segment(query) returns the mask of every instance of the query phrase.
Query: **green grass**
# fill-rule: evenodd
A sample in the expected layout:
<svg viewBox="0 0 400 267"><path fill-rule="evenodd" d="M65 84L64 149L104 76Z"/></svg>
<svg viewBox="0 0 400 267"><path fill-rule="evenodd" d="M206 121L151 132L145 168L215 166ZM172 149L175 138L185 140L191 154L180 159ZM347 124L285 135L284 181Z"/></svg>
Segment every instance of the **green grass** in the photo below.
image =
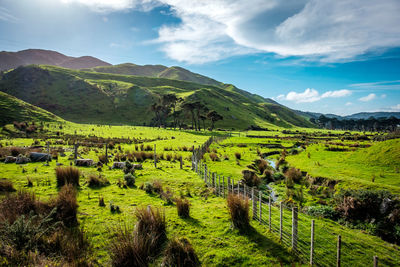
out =
<svg viewBox="0 0 400 267"><path fill-rule="evenodd" d="M358 148L354 151L344 152L326 151L323 144L309 146L306 150L298 155L286 157L289 164L309 173L311 176L318 176L341 181L341 184L347 187L359 187L387 189L396 193L400 193L399 165L400 153L400 140L396 139L377 143L372 143L372 146L368 148ZM310 153L310 158L307 157L308 153ZM374 176L375 181L371 182Z"/></svg>
<svg viewBox="0 0 400 267"><path fill-rule="evenodd" d="M209 85L167 78L147 77L96 72L80 71L51 66L37 66L31 65L16 69L5 74L0 81L0 90L45 109L67 120L82 123L148 125L154 116L150 106L157 101L161 94L174 93L193 101L199 101L206 105L210 110L217 110L225 119L216 123L216 128L237 129L245 129L252 125L263 127L273 128L277 126L291 128L295 126L312 127L311 123L286 107L271 103L266 98L263 103L258 97L241 90L227 86ZM189 115L185 119L186 124L190 124ZM178 78L182 76L175 73L172 78ZM206 121L206 126L210 127L210 122ZM175 71L182 72L178 67ZM205 82L201 79L195 82Z"/></svg>
<svg viewBox="0 0 400 267"><path fill-rule="evenodd" d="M20 122L23 121L62 121L62 119L47 111L32 105L14 97L3 92L0 92L0 111L1 115L0 120L0 125L4 125L16 121Z"/></svg>

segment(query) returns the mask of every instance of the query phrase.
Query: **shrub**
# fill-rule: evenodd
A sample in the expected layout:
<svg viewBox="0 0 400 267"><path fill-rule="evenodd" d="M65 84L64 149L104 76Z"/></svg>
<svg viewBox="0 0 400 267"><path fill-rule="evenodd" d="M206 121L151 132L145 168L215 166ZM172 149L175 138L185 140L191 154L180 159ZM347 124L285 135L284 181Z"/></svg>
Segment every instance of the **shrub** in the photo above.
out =
<svg viewBox="0 0 400 267"><path fill-rule="evenodd" d="M261 181L261 179L256 175L254 171L248 170L243 170L242 173L242 182L248 186L251 187L256 186L254 187L258 187Z"/></svg>
<svg viewBox="0 0 400 267"><path fill-rule="evenodd" d="M16 191L13 186L13 183L10 181L6 179L0 179L0 192L12 192Z"/></svg>
<svg viewBox="0 0 400 267"><path fill-rule="evenodd" d="M209 156L212 161L219 161L219 158L217 154L215 153L210 153Z"/></svg>
<svg viewBox="0 0 400 267"><path fill-rule="evenodd" d="M154 188L153 187L152 183L148 182L146 182L142 185L141 185L140 189L144 189L142 190L146 191L146 193L150 194L152 193Z"/></svg>
<svg viewBox="0 0 400 267"><path fill-rule="evenodd" d="M125 227L125 229L118 229L115 234L115 236L110 244L111 260L112 266L118 267L133 266L148 266L150 251L150 240L143 235L139 235L135 232Z"/></svg>
<svg viewBox="0 0 400 267"><path fill-rule="evenodd" d="M72 184L68 184L63 186L58 194L57 198L53 201L54 205L57 209L57 219L63 222L68 227L77 225L77 211L78 205L76 195L76 191Z"/></svg>
<svg viewBox="0 0 400 267"><path fill-rule="evenodd" d="M235 152L235 158L238 160L242 159L241 158L241 153L237 152Z"/></svg>
<svg viewBox="0 0 400 267"><path fill-rule="evenodd" d="M186 199L178 198L180 199L176 199L176 203L178 215L179 216L183 218L189 218L190 216L190 204L188 200Z"/></svg>
<svg viewBox="0 0 400 267"><path fill-rule="evenodd" d="M5 221L6 219L9 223L13 223L19 216L24 215L28 215L32 211L37 211L37 203L35 194L25 191L20 191L15 194L9 195L3 199L0 203L0 221Z"/></svg>
<svg viewBox="0 0 400 267"><path fill-rule="evenodd" d="M56 173L57 186L60 187L64 186L66 184L71 184L77 186L79 186L79 180L80 174L79 169L71 166L67 166L69 167L58 167L55 169Z"/></svg>
<svg viewBox="0 0 400 267"><path fill-rule="evenodd" d="M103 187L111 184L110 183L104 176L100 175L102 174L96 175L93 174L89 175L87 182L88 182L88 186L93 188L94 187Z"/></svg>
<svg viewBox="0 0 400 267"><path fill-rule="evenodd" d="M132 187L135 185L135 176L130 173L126 174L125 173L124 178L125 182L127 186Z"/></svg>
<svg viewBox="0 0 400 267"><path fill-rule="evenodd" d="M21 148L15 147L11 147L10 150L11 156L17 157L18 155L22 154L24 150Z"/></svg>
<svg viewBox="0 0 400 267"><path fill-rule="evenodd" d="M166 203L166 204L170 205L173 204L173 194L172 189L171 191L168 187L166 190L161 192L160 195L160 196Z"/></svg>
<svg viewBox="0 0 400 267"><path fill-rule="evenodd" d="M250 228L248 227L250 226L249 221L249 202L247 198L243 199L238 195L233 194L229 194L227 199L227 203L230 215L230 218L232 222L234 228L236 228L240 231L245 231Z"/></svg>
<svg viewBox="0 0 400 267"><path fill-rule="evenodd" d="M108 160L106 156L106 155L103 154L98 156L100 162L104 164L106 164Z"/></svg>
<svg viewBox="0 0 400 267"><path fill-rule="evenodd" d="M257 167L259 171L260 175L261 173L262 175L269 166L267 161L263 159L260 159L256 161Z"/></svg>
<svg viewBox="0 0 400 267"><path fill-rule="evenodd" d="M302 178L302 174L300 170L292 167L291 168L290 167L286 173L285 172L286 177L296 183L298 183L300 182Z"/></svg>
<svg viewBox="0 0 400 267"><path fill-rule="evenodd" d="M166 226L165 215L159 209L155 209L150 206L146 208L137 208L135 214L137 221L135 231L137 235L143 235L144 239L149 239L145 242L149 242L149 251L151 256L157 255L159 253L162 246L167 239L166 230Z"/></svg>
<svg viewBox="0 0 400 267"><path fill-rule="evenodd" d="M285 177L281 172L278 172L274 173L273 177L275 181L277 181L285 179Z"/></svg>
<svg viewBox="0 0 400 267"><path fill-rule="evenodd" d="M102 197L99 197L99 206L101 207L105 207L106 205L105 204L104 197L100 196Z"/></svg>
<svg viewBox="0 0 400 267"><path fill-rule="evenodd" d="M311 206L307 207L306 212L308 215L316 217L332 219L332 220L336 220L338 218L338 214L336 210L332 207L319 205L320 206Z"/></svg>
<svg viewBox="0 0 400 267"><path fill-rule="evenodd" d="M169 267L176 266L195 267L201 265L199 260L192 246L189 241L185 238L178 239L174 239L168 243L167 247L164 253L163 265Z"/></svg>

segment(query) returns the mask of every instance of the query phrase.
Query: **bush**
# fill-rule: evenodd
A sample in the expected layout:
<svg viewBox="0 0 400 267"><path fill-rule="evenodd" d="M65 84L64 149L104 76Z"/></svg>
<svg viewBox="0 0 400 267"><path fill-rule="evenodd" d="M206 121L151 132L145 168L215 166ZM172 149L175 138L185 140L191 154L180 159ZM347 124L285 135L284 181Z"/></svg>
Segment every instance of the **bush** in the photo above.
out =
<svg viewBox="0 0 400 267"><path fill-rule="evenodd" d="M249 221L249 202L247 198L243 199L238 195L233 194L229 194L227 199L227 203L230 215L231 220L234 228L236 228L240 231L244 231L248 230L250 226Z"/></svg>
<svg viewBox="0 0 400 267"><path fill-rule="evenodd" d="M190 204L188 200L186 199L178 198L180 199L176 199L176 203L178 215L179 216L183 218L189 218L190 216Z"/></svg>
<svg viewBox="0 0 400 267"><path fill-rule="evenodd" d="M135 232L125 227L125 229L118 229L115 234L115 236L110 244L111 260L112 266L118 267L133 266L148 266L149 259L148 258L150 253L149 248L150 250L150 240L143 235L139 235Z"/></svg>
<svg viewBox="0 0 400 267"><path fill-rule="evenodd" d="M166 225L165 216L159 209L155 209L150 206L146 208L137 208L135 214L137 221L135 229L137 235L143 235L143 238L148 240L149 244L149 248L150 256L157 255L160 251L164 243L167 239L166 230Z"/></svg>
<svg viewBox="0 0 400 267"><path fill-rule="evenodd" d="M309 215L314 217L325 218L333 220L337 220L338 216L338 214L336 210L332 207L319 205L320 206L311 206L307 207L306 212Z"/></svg>
<svg viewBox="0 0 400 267"><path fill-rule="evenodd" d="M58 167L55 169L56 173L57 186L60 187L64 186L66 184L71 184L75 186L79 186L79 180L80 174L79 169L71 166L67 166L69 167Z"/></svg>
<svg viewBox="0 0 400 267"><path fill-rule="evenodd" d="M90 174L88 178L88 186L92 188L97 187L103 187L105 186L110 185L110 182L103 176L99 174L99 175Z"/></svg>
<svg viewBox="0 0 400 267"><path fill-rule="evenodd" d="M124 178L125 182L127 186L132 187L135 185L135 176L130 173L126 174L125 173Z"/></svg>
<svg viewBox="0 0 400 267"><path fill-rule="evenodd" d="M99 155L99 162L103 163L101 164L106 164L108 161L107 157L105 156L107 155L101 154L103 155Z"/></svg>
<svg viewBox="0 0 400 267"><path fill-rule="evenodd" d="M219 161L219 158L217 154L215 153L210 153L209 156L212 161Z"/></svg>
<svg viewBox="0 0 400 267"><path fill-rule="evenodd" d="M288 170L285 174L288 179L293 181L294 183L298 183L300 182L302 178L302 174L300 170L292 167L288 169Z"/></svg>
<svg viewBox="0 0 400 267"><path fill-rule="evenodd" d="M57 219L63 222L68 227L77 225L77 209L78 207L76 195L76 191L72 184L67 184L62 187L57 197L54 201L54 205L57 209Z"/></svg>
<svg viewBox="0 0 400 267"><path fill-rule="evenodd" d="M12 192L16 191L13 186L13 183L10 181L6 179L0 179L0 192Z"/></svg>
<svg viewBox="0 0 400 267"><path fill-rule="evenodd" d="M261 179L256 175L254 171L248 170L243 170L242 173L242 182L248 186L251 187L256 186L254 187L258 187L261 182Z"/></svg>
<svg viewBox="0 0 400 267"><path fill-rule="evenodd" d="M189 241L185 238L181 238L179 239L175 239L169 242L166 249L164 253L163 265L170 267L176 266L195 267L201 265L199 260L194 250Z"/></svg>
<svg viewBox="0 0 400 267"><path fill-rule="evenodd" d="M38 209L37 207L37 203L35 194L25 191L20 191L15 194L9 195L4 198L0 203L0 221L7 221L12 224L19 216L24 215L28 215L33 210L36 214Z"/></svg>
<svg viewBox="0 0 400 267"><path fill-rule="evenodd" d="M235 158L238 160L242 159L241 158L241 153L237 152L235 152Z"/></svg>

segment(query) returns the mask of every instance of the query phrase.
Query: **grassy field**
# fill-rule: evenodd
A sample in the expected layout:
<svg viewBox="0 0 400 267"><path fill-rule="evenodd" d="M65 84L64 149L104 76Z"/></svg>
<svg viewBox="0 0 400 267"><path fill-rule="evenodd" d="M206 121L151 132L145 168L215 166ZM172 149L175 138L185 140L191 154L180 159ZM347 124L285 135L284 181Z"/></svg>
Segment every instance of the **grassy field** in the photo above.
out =
<svg viewBox="0 0 400 267"><path fill-rule="evenodd" d="M245 234L232 229L225 199L216 196L204 185L204 181L191 170L191 148L200 146L212 135L222 135L227 133L196 132L131 126L112 126L61 122L44 124L44 134L39 138L8 138L5 134L0 141L1 148L14 147L44 146L49 140L52 151L63 148L65 156L58 153L58 161L52 160L47 167L42 163L29 163L23 165L0 163L0 178L6 178L13 182L15 189L33 191L40 199L47 200L58 194L55 176L56 163L70 166L73 152L72 137L77 135L82 142L100 137L114 146L108 150L111 162L116 155L138 152L141 145L152 150L155 144L159 160L156 169L150 158L143 163L143 170L136 170L135 186L126 188L119 186L124 177L122 170L103 167L100 172L96 167L78 167L81 173L78 195L78 219L88 234L95 249L95 257L100 265L110 265L109 245L114 232L123 225L133 227L136 219L133 215L136 207L155 206L165 211L168 237L188 237L204 266L279 266L302 265L301 261L290 253L289 249L279 242L277 233L268 232L268 227L255 221L251 221L252 230ZM262 155L274 151L279 153L267 158L273 161L285 150L289 153L286 159L290 165L306 171L310 174L340 181L337 186L364 187L376 186L398 193L399 182L396 168L399 164L399 150L400 144L398 139L383 142L359 141L360 145L373 144L365 148L351 146L355 141L342 141L345 146L355 151L325 151L328 131L307 131L319 136L309 140L302 140L304 129L288 133L281 130L271 132L234 132L229 134L233 136L211 146L203 158L211 170L221 175L233 177L237 183L242 177L241 172ZM348 265L370 265L374 255L378 255L383 266L395 266L400 262L399 248L361 230L351 229L331 220L314 217L301 213L299 217L299 231L301 240L308 246L311 220L316 220L316 257L321 263L334 261L336 236L341 233L343 240L343 260ZM140 188L142 184L159 180L165 191L173 192L174 197L185 196L190 202L190 218L184 219L177 216L177 207L154 193L149 194ZM79 147L79 154L84 158L90 158L97 162L106 149L102 146ZM99 188L90 188L87 182L89 175L100 175L108 179L110 185ZM286 200L284 181L271 185L279 196L279 200ZM290 212L284 212L284 229L290 230ZM309 204L320 200L308 194L305 187L304 192ZM278 210L274 206L272 219L276 226L279 219ZM119 206L121 213L111 213L110 204ZM267 138L248 138L245 134L271 136ZM105 198L106 207L99 207L99 197ZM183 170L176 157L183 157ZM161 262L161 257L151 264L158 266ZM316 138L322 139L318 144L310 143ZM369 178L377 172L374 184ZM28 188L28 177L34 185ZM293 149L300 153L291 155ZM219 158L213 161L213 153ZM315 162L319 162L319 167L315 168ZM333 132L340 135L344 132ZM299 146L306 144L305 149ZM338 143L340 138L334 137ZM167 160L167 154L172 158Z"/></svg>

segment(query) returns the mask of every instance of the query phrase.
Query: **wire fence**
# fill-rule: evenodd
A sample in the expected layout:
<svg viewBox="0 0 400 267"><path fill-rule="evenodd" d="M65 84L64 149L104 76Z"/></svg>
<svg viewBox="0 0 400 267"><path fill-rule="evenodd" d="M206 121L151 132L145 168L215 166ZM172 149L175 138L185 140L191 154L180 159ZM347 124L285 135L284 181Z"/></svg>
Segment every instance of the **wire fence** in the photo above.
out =
<svg viewBox="0 0 400 267"><path fill-rule="evenodd" d="M248 187L239 180L232 177L225 177L211 171L206 164L201 160L208 147L214 142L218 142L225 139L212 137L204 144L198 148L193 150L192 163L192 168L204 181L207 186L214 189L216 195L225 198L230 194L236 194L242 197L250 200L250 211L253 219L266 226L268 230L279 238L280 242L292 252L302 262L314 266L358 266L367 264L367 266L378 266L378 259L373 248L368 244L369 240L352 236L352 234L333 227L327 227L323 221L319 220L318 225L313 218L304 214L299 215L299 211L297 206L288 204L281 202L273 202L271 196L255 188ZM391 260L384 256L380 266L395 266Z"/></svg>

